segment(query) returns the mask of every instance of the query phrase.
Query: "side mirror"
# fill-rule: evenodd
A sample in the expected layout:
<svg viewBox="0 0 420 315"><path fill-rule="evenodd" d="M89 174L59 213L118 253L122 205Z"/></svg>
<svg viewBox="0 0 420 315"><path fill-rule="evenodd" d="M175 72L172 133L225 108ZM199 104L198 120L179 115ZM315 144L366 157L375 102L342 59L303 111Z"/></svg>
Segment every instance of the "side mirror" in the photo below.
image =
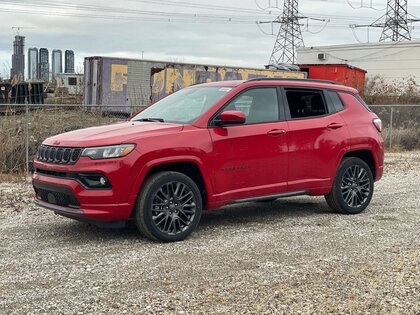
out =
<svg viewBox="0 0 420 315"><path fill-rule="evenodd" d="M240 111L230 110L223 112L219 114L218 118L215 121L216 125L233 125L244 124L246 120L246 117L244 113Z"/></svg>

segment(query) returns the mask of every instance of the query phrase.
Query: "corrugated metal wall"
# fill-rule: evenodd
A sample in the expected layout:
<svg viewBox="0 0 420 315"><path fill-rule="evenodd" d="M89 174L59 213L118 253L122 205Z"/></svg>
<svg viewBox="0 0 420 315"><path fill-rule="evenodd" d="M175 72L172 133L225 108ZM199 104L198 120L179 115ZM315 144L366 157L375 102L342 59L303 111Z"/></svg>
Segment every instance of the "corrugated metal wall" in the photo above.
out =
<svg viewBox="0 0 420 315"><path fill-rule="evenodd" d="M150 104L151 100L151 89L152 85L151 80L151 72L153 68L163 68L165 64L161 63L139 60L129 60L128 63L127 88L127 96L126 105L146 105Z"/></svg>
<svg viewBox="0 0 420 315"><path fill-rule="evenodd" d="M151 102L161 98L184 87L196 83L223 80L241 79L245 80L257 77L285 77L304 78L304 73L250 68L236 68L164 62L147 60L140 60L106 57L86 57L85 62L85 72L84 101L85 105L118 105L119 110L124 110L122 106L135 105L147 105Z"/></svg>

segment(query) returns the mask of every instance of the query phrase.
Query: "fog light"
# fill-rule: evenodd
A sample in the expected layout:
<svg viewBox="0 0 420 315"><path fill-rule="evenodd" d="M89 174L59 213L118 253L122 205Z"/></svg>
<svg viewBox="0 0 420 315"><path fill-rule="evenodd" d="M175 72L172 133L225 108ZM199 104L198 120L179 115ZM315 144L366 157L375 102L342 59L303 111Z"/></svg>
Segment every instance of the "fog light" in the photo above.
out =
<svg viewBox="0 0 420 315"><path fill-rule="evenodd" d="M80 183L84 186L89 189L109 189L112 187L110 182L109 181L104 175L95 173L78 173L76 177Z"/></svg>

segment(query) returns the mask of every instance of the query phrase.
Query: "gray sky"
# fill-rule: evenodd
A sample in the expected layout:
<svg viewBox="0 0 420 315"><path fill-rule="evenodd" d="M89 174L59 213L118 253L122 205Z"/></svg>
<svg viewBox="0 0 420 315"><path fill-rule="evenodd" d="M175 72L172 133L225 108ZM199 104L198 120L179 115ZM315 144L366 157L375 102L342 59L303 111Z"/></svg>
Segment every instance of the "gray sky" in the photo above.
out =
<svg viewBox="0 0 420 315"><path fill-rule="evenodd" d="M83 72L83 57L97 55L138 58L151 59L250 67L261 67L268 62L275 39L271 32L278 33L278 24L256 24L256 21L273 21L281 12L283 1L269 0L126 0L111 1L107 0L96 1L67 0L0 0L0 76L7 77L10 71L13 38L16 33L12 26L29 27L20 31L26 38L25 51L30 47L45 47L49 49L75 50L76 60L76 71ZM367 29L355 29L356 39L348 24L370 24L385 13L386 0L300 0L299 9L304 16L328 19L328 23L305 19L301 20L305 46L367 42ZM415 16L420 17L420 3L416 4L414 0L409 1L409 12ZM369 34L370 41L378 41L381 30L371 28ZM412 38L420 38L420 23L416 23L412 32ZM369 8L372 1L374 8ZM275 8L277 2L280 10Z"/></svg>

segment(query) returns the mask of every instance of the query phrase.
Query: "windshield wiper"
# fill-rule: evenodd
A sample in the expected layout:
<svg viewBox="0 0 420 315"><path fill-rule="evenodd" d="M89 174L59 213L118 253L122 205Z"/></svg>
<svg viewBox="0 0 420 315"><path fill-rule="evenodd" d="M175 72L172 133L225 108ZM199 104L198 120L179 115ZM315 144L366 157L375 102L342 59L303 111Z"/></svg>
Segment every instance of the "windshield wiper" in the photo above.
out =
<svg viewBox="0 0 420 315"><path fill-rule="evenodd" d="M162 118L154 118L150 117L148 118L143 118L135 119L134 121L152 122L164 122L164 119Z"/></svg>

